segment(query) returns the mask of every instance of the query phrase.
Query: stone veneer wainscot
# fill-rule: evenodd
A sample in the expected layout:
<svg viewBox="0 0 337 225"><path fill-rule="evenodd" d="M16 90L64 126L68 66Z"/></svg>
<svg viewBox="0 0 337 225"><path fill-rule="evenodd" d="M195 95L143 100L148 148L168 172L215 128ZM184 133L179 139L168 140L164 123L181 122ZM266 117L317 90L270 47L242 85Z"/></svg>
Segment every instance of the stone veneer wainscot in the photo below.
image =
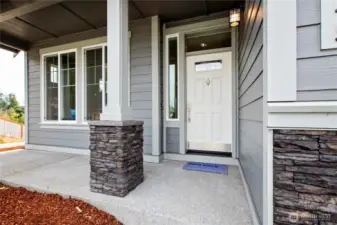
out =
<svg viewBox="0 0 337 225"><path fill-rule="evenodd" d="M90 188L92 192L100 193L122 197L126 195L144 180L143 171L143 121L91 121L90 126Z"/></svg>
<svg viewBox="0 0 337 225"><path fill-rule="evenodd" d="M293 224L308 224L331 225L337 225L337 131L308 130L274 130L274 158L273 162L274 172L274 225Z"/></svg>

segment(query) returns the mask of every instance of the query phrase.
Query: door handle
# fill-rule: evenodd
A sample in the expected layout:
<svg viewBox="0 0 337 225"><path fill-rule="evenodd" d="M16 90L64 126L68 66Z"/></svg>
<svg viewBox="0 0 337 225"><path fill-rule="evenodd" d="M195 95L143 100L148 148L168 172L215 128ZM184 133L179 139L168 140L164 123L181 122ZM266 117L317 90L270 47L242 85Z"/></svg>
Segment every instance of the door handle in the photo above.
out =
<svg viewBox="0 0 337 225"><path fill-rule="evenodd" d="M189 106L188 111L188 122L191 122L191 108Z"/></svg>

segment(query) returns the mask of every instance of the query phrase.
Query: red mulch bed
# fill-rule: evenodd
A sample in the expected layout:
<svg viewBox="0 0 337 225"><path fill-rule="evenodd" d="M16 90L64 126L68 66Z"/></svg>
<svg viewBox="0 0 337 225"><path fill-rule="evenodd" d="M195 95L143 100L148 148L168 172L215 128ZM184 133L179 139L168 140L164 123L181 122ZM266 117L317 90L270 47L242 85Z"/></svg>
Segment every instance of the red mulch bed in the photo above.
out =
<svg viewBox="0 0 337 225"><path fill-rule="evenodd" d="M47 194L29 191L23 188L16 188L7 186L0 183L0 225L22 225L20 224L28 225L51 224L64 225L88 225L86 224L95 225L123 225L115 217L104 212L80 200L74 199L67 199L55 194Z"/></svg>
<svg viewBox="0 0 337 225"><path fill-rule="evenodd" d="M2 152L14 150L24 150L25 147L23 146L15 146L15 147L1 148L0 147L0 152Z"/></svg>

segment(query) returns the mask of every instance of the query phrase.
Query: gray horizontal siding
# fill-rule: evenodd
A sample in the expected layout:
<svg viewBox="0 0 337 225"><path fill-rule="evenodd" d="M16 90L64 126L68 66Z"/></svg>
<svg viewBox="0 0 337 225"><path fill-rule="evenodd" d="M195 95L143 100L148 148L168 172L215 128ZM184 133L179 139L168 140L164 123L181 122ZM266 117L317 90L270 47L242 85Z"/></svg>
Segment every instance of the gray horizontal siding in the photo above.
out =
<svg viewBox="0 0 337 225"><path fill-rule="evenodd" d="M144 121L144 154L152 154L152 88L151 65L151 18L146 19L134 21L130 23L131 36L130 55L131 60L130 64L131 78L130 82L131 92L131 104L133 111L133 118ZM28 104L29 118L29 144L57 146L84 149L88 149L89 143L89 132L82 130L53 129L41 128L40 124L40 59L39 48L35 47L28 52L28 90L29 106ZM80 35L76 38L73 36L56 41L46 42L38 46L47 47L74 42L97 37L104 36L106 31L100 29L95 33L91 32L89 36Z"/></svg>
<svg viewBox="0 0 337 225"><path fill-rule="evenodd" d="M180 132L179 128L175 128L169 127L170 128L166 128L166 152L171 153L179 153L179 143Z"/></svg>
<svg viewBox="0 0 337 225"><path fill-rule="evenodd" d="M299 91L314 90L337 89L337 54L336 56L326 57L311 58L303 60L298 60L297 62L298 82L297 86Z"/></svg>
<svg viewBox="0 0 337 225"><path fill-rule="evenodd" d="M246 8L240 30L239 43L239 79L238 77L239 90L239 159L253 199L255 207L258 213L260 220L262 220L262 214L263 210L262 199L263 160L263 143L262 139L263 117L262 119L263 111L263 34L262 21L263 9L261 0L254 1L246 1Z"/></svg>
<svg viewBox="0 0 337 225"><path fill-rule="evenodd" d="M151 18L147 18L145 19L131 22L129 28L131 32L131 41L130 45L131 51L130 74L131 98L131 105L133 112L133 118L137 120L144 120L144 154L152 154L152 85L151 42Z"/></svg>
<svg viewBox="0 0 337 225"><path fill-rule="evenodd" d="M320 0L297 0L297 78L297 101L333 101L337 100L337 49L327 50L321 50L321 37L320 25L321 21L320 8Z"/></svg>
<svg viewBox="0 0 337 225"><path fill-rule="evenodd" d="M297 26L303 26L320 23L320 0L297 0Z"/></svg>

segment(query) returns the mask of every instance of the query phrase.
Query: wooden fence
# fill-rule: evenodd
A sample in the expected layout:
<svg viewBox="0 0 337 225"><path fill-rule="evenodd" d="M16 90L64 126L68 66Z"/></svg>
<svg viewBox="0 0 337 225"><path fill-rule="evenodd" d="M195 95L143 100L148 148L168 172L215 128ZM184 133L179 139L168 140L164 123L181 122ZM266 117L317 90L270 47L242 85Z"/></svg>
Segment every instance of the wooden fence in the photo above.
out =
<svg viewBox="0 0 337 225"><path fill-rule="evenodd" d="M19 138L24 138L24 132L25 128L24 124L21 124L7 120L3 119L0 119L0 135L12 137Z"/></svg>

